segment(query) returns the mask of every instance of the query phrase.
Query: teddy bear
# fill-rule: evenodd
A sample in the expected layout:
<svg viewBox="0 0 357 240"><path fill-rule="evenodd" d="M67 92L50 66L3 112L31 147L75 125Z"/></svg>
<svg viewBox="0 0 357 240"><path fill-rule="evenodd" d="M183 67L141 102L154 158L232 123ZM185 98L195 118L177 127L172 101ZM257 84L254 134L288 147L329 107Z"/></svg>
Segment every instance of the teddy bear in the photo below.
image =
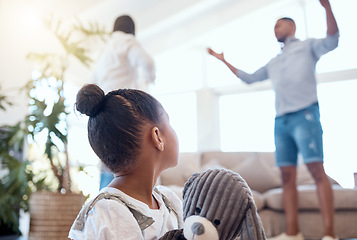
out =
<svg viewBox="0 0 357 240"><path fill-rule="evenodd" d="M209 169L201 173L194 173L185 184L183 190L183 212L184 224L183 229L172 230L166 233L160 240L168 240L172 239L181 240L231 240L235 239L250 240L257 240L266 239L263 227L256 208L252 193L246 182L239 174L229 170L223 169Z"/></svg>

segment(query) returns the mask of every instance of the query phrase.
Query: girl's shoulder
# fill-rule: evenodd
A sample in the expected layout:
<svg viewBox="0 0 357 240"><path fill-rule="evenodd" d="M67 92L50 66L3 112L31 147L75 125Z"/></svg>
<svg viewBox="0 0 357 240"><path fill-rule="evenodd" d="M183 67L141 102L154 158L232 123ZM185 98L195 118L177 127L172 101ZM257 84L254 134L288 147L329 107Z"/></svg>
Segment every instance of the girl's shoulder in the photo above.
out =
<svg viewBox="0 0 357 240"><path fill-rule="evenodd" d="M179 198L177 194L170 188L166 186L161 185L157 185L156 187L155 185L154 192L160 193L158 194L162 194L168 198Z"/></svg>
<svg viewBox="0 0 357 240"><path fill-rule="evenodd" d="M136 236L141 236L141 231L132 213L126 204L126 203L120 200L120 192L110 191L100 192L96 197L88 202L81 210L71 228L69 235L71 239L99 239L99 236L106 236L106 239L112 239L113 236L118 236L119 232L122 235L128 232L127 230L130 229L131 234Z"/></svg>
<svg viewBox="0 0 357 240"><path fill-rule="evenodd" d="M178 195L173 190L168 187L162 186L163 185L159 185L154 188L154 192L156 192L156 194L161 195L161 197L165 205L169 210L173 210L173 211L178 219L179 225L180 226L183 221L182 216L183 216L182 203L182 202Z"/></svg>
<svg viewBox="0 0 357 240"><path fill-rule="evenodd" d="M116 217L120 218L124 218L130 216L130 212L127 207L127 201L121 196L120 191L116 191L113 189L102 189L97 195L97 196L88 202L83 206L74 223L74 228L78 230L83 230L83 229L88 218L95 219L96 221L100 221L104 219ZM112 216L116 214L118 216Z"/></svg>

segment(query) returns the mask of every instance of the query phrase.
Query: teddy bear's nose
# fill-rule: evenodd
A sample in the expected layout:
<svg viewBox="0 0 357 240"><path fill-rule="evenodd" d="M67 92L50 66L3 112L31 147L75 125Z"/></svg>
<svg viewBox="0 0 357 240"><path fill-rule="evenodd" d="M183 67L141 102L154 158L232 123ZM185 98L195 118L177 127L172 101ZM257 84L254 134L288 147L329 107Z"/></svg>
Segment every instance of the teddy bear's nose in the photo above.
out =
<svg viewBox="0 0 357 240"><path fill-rule="evenodd" d="M198 222L195 222L191 227L192 233L196 235L200 235L204 234L205 230L204 225Z"/></svg>

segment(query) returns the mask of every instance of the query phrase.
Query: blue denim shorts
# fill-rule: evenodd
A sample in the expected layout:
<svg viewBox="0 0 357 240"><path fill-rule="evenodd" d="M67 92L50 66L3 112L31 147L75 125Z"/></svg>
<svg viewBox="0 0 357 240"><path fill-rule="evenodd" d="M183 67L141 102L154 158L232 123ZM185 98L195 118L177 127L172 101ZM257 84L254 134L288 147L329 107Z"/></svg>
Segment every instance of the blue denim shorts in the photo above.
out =
<svg viewBox="0 0 357 240"><path fill-rule="evenodd" d="M297 166L298 153L301 153L304 163L323 162L323 152L322 129L320 120L319 105L316 103L306 108L292 113L286 114L282 116L276 117L274 133L276 150L276 165L280 167L287 166Z"/></svg>

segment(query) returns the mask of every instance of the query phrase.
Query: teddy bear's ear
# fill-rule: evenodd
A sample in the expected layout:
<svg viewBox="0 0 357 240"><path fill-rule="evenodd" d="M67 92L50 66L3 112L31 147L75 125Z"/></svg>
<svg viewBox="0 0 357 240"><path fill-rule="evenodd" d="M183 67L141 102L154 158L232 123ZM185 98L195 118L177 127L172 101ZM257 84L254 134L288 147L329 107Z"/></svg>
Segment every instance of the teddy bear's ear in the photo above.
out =
<svg viewBox="0 0 357 240"><path fill-rule="evenodd" d="M197 173L193 173L193 174L187 181L184 185L184 187L182 191L182 194L184 200L186 195L190 190L192 185L192 184L196 178L201 174L199 173L195 172Z"/></svg>

